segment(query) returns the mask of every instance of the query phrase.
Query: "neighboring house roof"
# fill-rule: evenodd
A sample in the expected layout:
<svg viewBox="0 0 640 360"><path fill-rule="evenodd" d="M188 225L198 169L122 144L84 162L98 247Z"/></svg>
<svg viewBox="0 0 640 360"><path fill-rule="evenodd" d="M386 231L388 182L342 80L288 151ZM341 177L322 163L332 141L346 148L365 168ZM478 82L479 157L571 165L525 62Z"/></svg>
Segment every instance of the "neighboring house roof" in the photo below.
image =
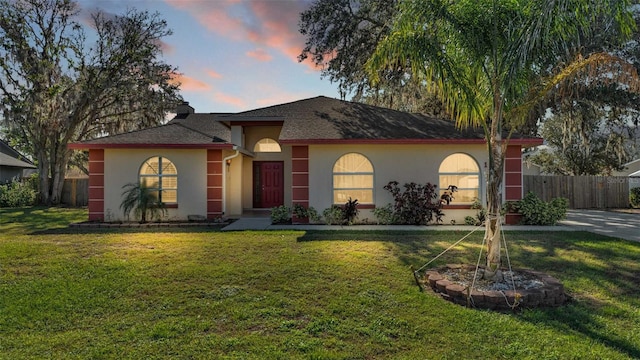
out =
<svg viewBox="0 0 640 360"><path fill-rule="evenodd" d="M636 159L634 160L629 162L622 165L623 170L621 171L617 171L613 172L614 177L615 176L640 176L640 159Z"/></svg>
<svg viewBox="0 0 640 360"><path fill-rule="evenodd" d="M0 166L5 166L23 168L37 168L32 162L10 146L4 141L0 140Z"/></svg>
<svg viewBox="0 0 640 360"><path fill-rule="evenodd" d="M232 114L180 113L166 125L139 131L71 144L72 148L147 146L159 146L172 143L173 147L212 144L232 146L230 142L230 125L283 125L278 142L293 144L336 143L484 143L484 134L481 128L458 130L452 121L431 117L421 114L408 113L375 106L318 96L313 98ZM511 143L527 145L538 145L542 143L542 138L525 138L517 135L512 137Z"/></svg>

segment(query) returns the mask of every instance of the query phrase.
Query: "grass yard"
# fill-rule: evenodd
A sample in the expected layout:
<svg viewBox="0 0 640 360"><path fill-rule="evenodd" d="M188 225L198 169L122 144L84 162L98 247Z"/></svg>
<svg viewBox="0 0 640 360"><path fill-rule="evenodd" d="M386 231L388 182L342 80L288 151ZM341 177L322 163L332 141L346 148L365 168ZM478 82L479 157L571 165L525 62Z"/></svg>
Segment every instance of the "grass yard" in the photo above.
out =
<svg viewBox="0 0 640 360"><path fill-rule="evenodd" d="M640 358L640 244L579 232L554 232L506 233L513 264L545 271L562 281L574 300L570 305L556 309L526 310L515 315L468 309L444 301L430 292L420 293L415 285L408 266L419 267L465 234L453 232L305 232L301 231L224 233L209 229L137 231L79 231L64 229L69 222L86 219L86 212L79 209L0 209L0 359L52 358L57 359L151 359L155 358L306 359L621 359ZM482 234L475 235L435 264L476 262Z"/></svg>

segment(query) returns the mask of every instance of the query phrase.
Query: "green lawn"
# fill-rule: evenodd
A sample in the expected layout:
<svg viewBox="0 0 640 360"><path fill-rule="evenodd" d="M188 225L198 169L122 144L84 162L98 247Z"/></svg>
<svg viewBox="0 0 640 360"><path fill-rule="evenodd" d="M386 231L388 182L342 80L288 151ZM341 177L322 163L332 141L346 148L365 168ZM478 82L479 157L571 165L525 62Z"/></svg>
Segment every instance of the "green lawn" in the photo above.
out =
<svg viewBox="0 0 640 360"><path fill-rule="evenodd" d="M562 281L575 300L569 305L558 309L526 310L515 315L468 309L444 301L430 292L419 293L408 266L420 266L465 234L453 232L404 233L400 232L308 232L298 231L222 233L209 229L134 232L64 230L66 224L86 218L86 212L80 209L0 209L0 359L44 358L67 359L235 358L244 359L366 359L381 358L404 359L613 359L640 358L640 244L579 232L554 232L506 233L513 264L545 271ZM436 263L476 262L481 237L478 233Z"/></svg>

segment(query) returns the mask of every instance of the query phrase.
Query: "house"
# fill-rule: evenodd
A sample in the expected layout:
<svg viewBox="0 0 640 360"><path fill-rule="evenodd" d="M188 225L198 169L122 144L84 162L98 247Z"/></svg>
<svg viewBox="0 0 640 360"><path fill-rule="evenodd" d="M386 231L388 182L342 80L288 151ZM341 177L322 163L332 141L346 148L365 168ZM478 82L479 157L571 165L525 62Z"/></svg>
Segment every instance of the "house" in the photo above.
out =
<svg viewBox="0 0 640 360"><path fill-rule="evenodd" d="M640 158L629 162L623 165L624 169L622 171L618 171L613 173L614 176L629 176L629 189L640 187Z"/></svg>
<svg viewBox="0 0 640 360"><path fill-rule="evenodd" d="M8 183L22 178L27 176L35 170L36 166L28 159L22 155L1 139L0 141L0 184Z"/></svg>
<svg viewBox="0 0 640 360"><path fill-rule="evenodd" d="M466 215L476 215L470 208L474 198L484 198L485 167L488 158L482 130L457 130L451 121L320 96L312 98L234 114L197 113L186 102L179 106L175 118L166 124L148 129L70 144L69 148L89 150L89 220L117 220L125 217L119 209L124 184L145 180L159 191L159 195L168 208L168 219L185 219L190 215L202 215L208 218L240 216L248 210L295 204L313 207L321 212L334 204L344 204L350 197L359 200L360 218L374 219L371 209L391 203L393 197L382 187L390 181L423 183L430 182L445 188L450 185L459 186L454 202L445 208L445 222L463 222ZM506 153L504 188L505 200L516 200L522 198L522 147L541 145L542 139L513 137Z"/></svg>
<svg viewBox="0 0 640 360"><path fill-rule="evenodd" d="M640 158L629 162L623 165L623 170L613 172L613 176L623 176L636 177L640 177Z"/></svg>

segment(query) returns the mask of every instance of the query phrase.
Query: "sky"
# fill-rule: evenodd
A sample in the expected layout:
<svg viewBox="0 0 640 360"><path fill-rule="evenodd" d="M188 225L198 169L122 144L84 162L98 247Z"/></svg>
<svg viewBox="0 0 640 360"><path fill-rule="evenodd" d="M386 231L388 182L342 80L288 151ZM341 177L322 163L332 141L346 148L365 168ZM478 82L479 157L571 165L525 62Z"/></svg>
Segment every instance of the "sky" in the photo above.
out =
<svg viewBox="0 0 640 360"><path fill-rule="evenodd" d="M182 97L198 112L239 112L321 95L339 98L337 85L321 77L320 70L307 60L300 64L297 59L306 41L298 30L299 14L312 4L307 0L78 0L83 12L99 9L112 14L123 14L130 8L159 13L167 22L174 34L163 39L163 58L165 62L178 68Z"/></svg>

